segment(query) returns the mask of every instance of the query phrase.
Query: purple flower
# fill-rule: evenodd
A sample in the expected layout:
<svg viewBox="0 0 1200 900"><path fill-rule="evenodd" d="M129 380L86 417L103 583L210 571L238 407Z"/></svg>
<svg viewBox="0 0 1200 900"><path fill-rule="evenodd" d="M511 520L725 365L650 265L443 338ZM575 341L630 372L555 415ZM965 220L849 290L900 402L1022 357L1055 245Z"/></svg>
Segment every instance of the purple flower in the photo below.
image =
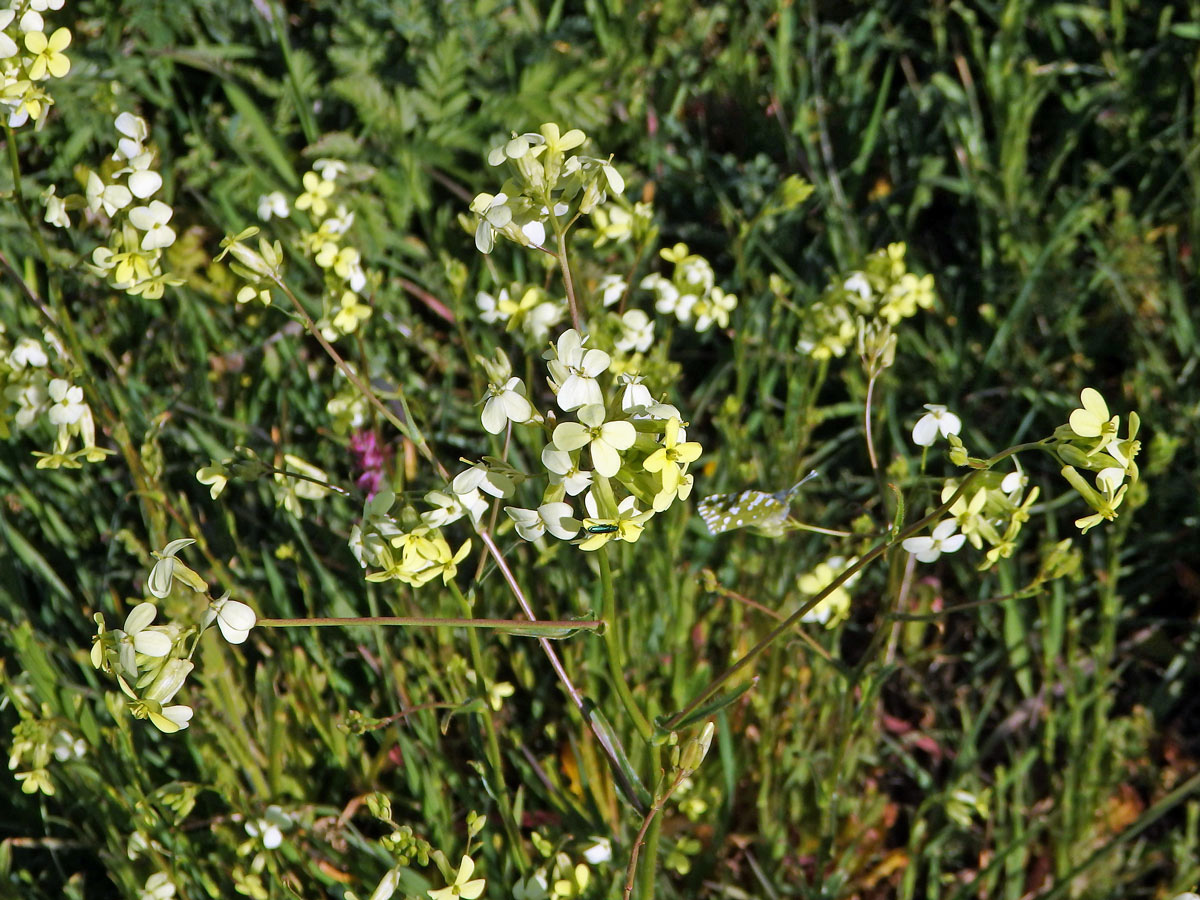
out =
<svg viewBox="0 0 1200 900"><path fill-rule="evenodd" d="M357 487L366 492L368 502L374 497L385 483L386 477L386 467L392 455L391 447L380 444L377 434L373 431L355 431L350 438L350 450L355 470L359 472L355 481Z"/></svg>

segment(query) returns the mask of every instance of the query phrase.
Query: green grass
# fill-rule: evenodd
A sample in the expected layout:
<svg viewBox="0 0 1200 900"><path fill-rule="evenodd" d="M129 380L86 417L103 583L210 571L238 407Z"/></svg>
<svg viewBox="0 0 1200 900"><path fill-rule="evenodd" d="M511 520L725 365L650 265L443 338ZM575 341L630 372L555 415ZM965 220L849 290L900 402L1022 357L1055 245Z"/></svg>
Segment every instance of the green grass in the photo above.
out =
<svg viewBox="0 0 1200 900"><path fill-rule="evenodd" d="M1197 328L1192 302L1200 224L1195 13L1143 4L779 4L405 2L289 5L274 27L252 5L80 3L46 17L73 30L71 75L49 85L56 102L44 129L15 131L23 197L35 211L39 241L13 201L0 204L0 322L10 343L49 325L25 289L69 312L87 368L64 373L86 386L109 461L74 470L35 469L52 431L20 433L0 443L0 732L81 738L82 757L50 764L53 797L10 790L0 838L0 892L28 898L136 896L153 872L168 872L179 896L367 896L401 853L408 859L397 897L444 886L469 846L490 897L508 896L525 866L564 880L597 837L612 840L613 862L592 864L583 897L621 897L631 846L643 823L599 737L607 726L650 791L671 752L642 738L609 670L615 652L634 703L649 721L678 712L803 601L795 579L831 555L862 555L895 514L894 482L916 522L952 469L936 447L924 464L909 435L923 403L946 403L964 419L964 442L981 457L1046 435L1065 420L1084 386L1100 388L1116 413L1142 415L1142 481L1117 520L1080 536L1072 523L1083 507L1047 456L1021 456L1042 497L1013 557L982 574L971 549L910 571L898 548L862 573L844 624L797 627L753 664L753 685L718 712L708 758L650 825L637 895L670 898L1161 898L1200 881L1196 722ZM480 321L474 295L520 282L562 292L553 269L505 242L484 258L458 222L475 193L500 187L487 149L547 120L586 130L598 153L613 153L633 199L653 199L656 231L642 246L575 242L573 270L584 295L607 273L671 272L656 252L681 240L713 262L717 283L740 298L730 330L697 335L662 318L642 371L669 392L703 447L692 500L654 518L639 542L609 547L620 647L587 632L552 642L564 669L601 718L572 702L539 644L530 637L446 628L257 629L240 649L206 635L184 694L197 711L189 730L168 736L129 716L115 683L87 660L97 611L114 627L141 598L154 551L186 535L188 565L265 617L466 615L440 579L418 590L366 582L346 543L362 512L361 493L304 503L301 518L278 508L271 478L231 483L215 502L195 471L246 446L269 464L292 452L352 487L349 436L326 403L354 389L285 307L234 304L240 281L214 259L220 238L253 223L260 193L294 194L314 158L345 158L374 314L358 337L335 344L447 467L506 449L478 426L486 379L472 357L503 347L546 409L540 342ZM61 231L42 224L38 195L112 152L112 116L128 109L148 119L179 236L169 261L188 281L155 302L111 290L80 265L105 234L96 222ZM818 364L796 350L806 309L872 251L902 240L910 270L936 276L938 305L899 325L896 362L873 389L873 431L883 473L872 474L862 427L868 382L855 356ZM538 618L602 617L608 599L596 558L553 540L542 553L508 530L496 539ZM857 536L708 534L694 512L696 498L727 491L785 489L816 467L792 508L803 522ZM516 618L515 597L477 539L455 582L478 617ZM369 422L391 449L394 490L410 500L443 483L414 444L373 411ZM1025 594L1051 544L1073 536L1079 571ZM275 803L294 820L279 850L265 851L245 831ZM317 311L321 272L289 245L287 284ZM515 429L508 460L534 472L542 443ZM385 838L401 825L436 852L426 863ZM159 606L165 618L196 614L196 595L179 589ZM813 184L804 204L780 202L789 174ZM494 713L478 696L493 681L516 688ZM270 222L263 231L286 242L297 226ZM479 837L466 830L470 811L489 817Z"/></svg>

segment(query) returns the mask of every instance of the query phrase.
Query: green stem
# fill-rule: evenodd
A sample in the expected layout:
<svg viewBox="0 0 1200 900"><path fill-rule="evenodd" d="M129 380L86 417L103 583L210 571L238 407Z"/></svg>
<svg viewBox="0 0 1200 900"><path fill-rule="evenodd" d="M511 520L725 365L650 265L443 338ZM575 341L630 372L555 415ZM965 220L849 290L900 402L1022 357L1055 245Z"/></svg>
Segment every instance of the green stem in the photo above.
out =
<svg viewBox="0 0 1200 900"><path fill-rule="evenodd" d="M602 546L597 551L602 593L602 619L605 624L604 639L611 679L623 706L649 750L649 781L657 781L661 765L661 750L650 741L654 734L654 728L636 702L625 679L625 658L620 623L615 607L615 594L610 563L607 556L608 546ZM637 894L638 900L653 900L660 833L660 819L656 816L650 818L644 841L645 851L640 874Z"/></svg>
<svg viewBox="0 0 1200 900"><path fill-rule="evenodd" d="M290 42L284 28L284 19L286 12L282 3L272 4L271 12L277 39L285 64L288 82L301 126L307 142L311 144L318 138L317 130L312 118L311 110L302 93L296 75L296 71L291 52Z"/></svg>
<svg viewBox="0 0 1200 900"><path fill-rule="evenodd" d="M655 888L655 878L657 870L657 861L661 830L661 817L655 816L651 822L644 840L645 851L639 875L637 894L638 900L653 900ZM657 748L654 755L657 757Z"/></svg>
<svg viewBox="0 0 1200 900"><path fill-rule="evenodd" d="M724 684L744 669L783 635L788 632L812 609L851 578L889 550L894 545L916 534L942 517L957 501L980 474L1004 459L1026 450L1047 448L1044 441L1038 441L1014 446L988 459L967 475L954 493L942 504L910 526L882 541L862 556L857 562L840 573L832 582L802 605L751 648L744 656L709 683L688 705L669 719L664 726L668 732L693 711L711 699Z"/></svg>
<svg viewBox="0 0 1200 900"><path fill-rule="evenodd" d="M567 253L566 238L567 230L554 213L555 202L548 191L543 191L543 200L550 212L549 216L556 239L556 248L555 255L560 267L573 328L582 333L581 320Z"/></svg>
<svg viewBox="0 0 1200 900"><path fill-rule="evenodd" d="M619 620L615 610L615 597L611 570L607 555L607 546L601 546L597 552L601 578L602 598L602 620L605 626L603 635L611 678L621 702L643 740L649 743L654 734L654 729L634 699L625 679L625 660Z"/></svg>
<svg viewBox="0 0 1200 900"><path fill-rule="evenodd" d="M325 617L269 618L258 619L255 626L273 628L307 627L380 626L423 627L458 627L474 629L492 629L533 636L553 635L567 629L586 631L599 631L604 623L599 620L539 620L535 622L521 619L423 617L368 616L364 617Z"/></svg>
<svg viewBox="0 0 1200 900"><path fill-rule="evenodd" d="M309 333L315 338L339 369L372 406L403 435L413 442L421 453L435 468L443 478L449 479L449 474L436 458L419 430L407 412L408 408L403 391L397 386L397 393L408 420L403 422L387 407L324 336L300 301L280 277L272 276L271 281L289 298Z"/></svg>
<svg viewBox="0 0 1200 900"><path fill-rule="evenodd" d="M133 444L123 420L109 406L99 388L100 383L91 367L77 330L62 297L49 251L40 228L31 211L22 190L20 165L14 130L5 122L6 143L18 209L32 235L46 269L46 283L49 305L42 301L6 258L0 255L0 264L11 274L47 321L65 340L68 357L77 371L88 403L98 414L102 429L106 424L128 467L154 544L165 542L166 524L162 509L151 500L161 494L151 486L140 456Z"/></svg>
<svg viewBox="0 0 1200 900"><path fill-rule="evenodd" d="M499 811L513 856L522 875L528 870L530 864L513 811L513 807L504 777L503 764L493 712L490 703L490 680L486 669L477 631L471 627L468 631L469 648L482 699L486 752L493 774ZM465 614L470 617L471 605L452 580L449 585Z"/></svg>

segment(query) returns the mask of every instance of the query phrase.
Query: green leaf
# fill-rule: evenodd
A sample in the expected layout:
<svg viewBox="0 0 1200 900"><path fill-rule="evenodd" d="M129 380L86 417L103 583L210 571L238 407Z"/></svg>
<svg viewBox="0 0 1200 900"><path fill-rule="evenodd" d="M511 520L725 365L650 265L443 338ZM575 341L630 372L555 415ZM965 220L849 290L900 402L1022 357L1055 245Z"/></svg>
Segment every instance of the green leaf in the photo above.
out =
<svg viewBox="0 0 1200 900"><path fill-rule="evenodd" d="M678 731L707 718L730 706L757 684L757 677L751 679L734 689L718 696L695 710L674 725L672 729L665 729L664 724L672 718L668 715L656 717L656 724L659 734L669 735L671 731Z"/></svg>
<svg viewBox="0 0 1200 900"><path fill-rule="evenodd" d="M604 748L618 789L628 802L643 816L648 812L653 799L637 775L611 725L592 701L584 699L584 711L593 732Z"/></svg>
<svg viewBox="0 0 1200 900"><path fill-rule="evenodd" d="M230 102L244 121L254 138L254 145L273 166L288 186L295 186L299 184L299 179L284 150L277 140L273 129L269 127L254 101L240 87L226 80L222 85ZM241 147L235 145L235 150L244 155Z"/></svg>

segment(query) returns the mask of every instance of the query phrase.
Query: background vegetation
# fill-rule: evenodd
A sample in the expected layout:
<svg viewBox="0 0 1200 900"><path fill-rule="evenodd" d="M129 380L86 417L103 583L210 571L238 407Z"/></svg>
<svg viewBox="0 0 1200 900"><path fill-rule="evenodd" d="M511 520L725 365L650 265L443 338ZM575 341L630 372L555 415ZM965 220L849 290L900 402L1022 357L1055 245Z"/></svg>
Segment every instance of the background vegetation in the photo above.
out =
<svg viewBox="0 0 1200 900"><path fill-rule="evenodd" d="M2 791L0 886L24 898L138 896L151 873L166 871L180 896L367 896L395 859L376 791L413 838L400 890L414 896L446 882L418 857L417 838L458 861L472 810L489 815L475 859L493 897L508 896L520 873L499 823L511 813L561 896L618 897L637 826L594 739L530 638L483 635L492 676L516 687L496 716L512 809L499 809L460 630L257 630L240 649L206 638L189 689L193 727L171 737L127 718L112 684L88 663L94 611L119 621L140 598L151 555L173 537L196 537L189 562L264 616L459 614L449 594L366 584L346 544L362 496L306 503L300 518L277 506L273 482L234 483L214 502L195 471L244 444L266 459L294 452L349 486L357 472L326 402L347 387L318 345L275 310L235 305L236 279L213 259L221 237L254 222L260 194L296 191L313 158L346 159L365 265L382 274L362 336L339 345L384 388L398 386L443 461L495 451L480 432L470 351L503 345L504 335L479 320L475 292L543 278L530 256L506 245L485 259L457 220L476 191L497 189L486 150L545 121L583 129L625 174L629 196L653 201L662 246L684 240L740 301L728 333L658 332L678 375L674 398L707 452L697 466L696 496L753 487L773 492L818 467L794 508L802 520L835 529L880 509L861 434L866 381L853 358L822 367L796 352L802 310L870 251L903 240L911 269L936 276L938 306L901 326L897 363L881 383L876 428L889 479L923 495L909 430L926 402L946 403L963 418L966 444L985 454L1053 430L1088 385L1143 417L1146 491L1117 522L1079 537L1070 522L1079 512L1054 467L1029 463L1045 505L1015 556L982 575L968 552L921 569L903 609L895 596L904 553L856 582L849 620L780 645L758 664L756 686L720 715L708 760L664 812L656 881L658 897L1159 898L1194 887L1200 875L1197 759L1197 356L1194 249L1200 239L1200 9L1194 4L891 3L473 2L146 3L93 0L45 15L72 28L71 67L44 128L16 131L24 195L31 198L112 152L114 115L130 110L148 119L180 238L169 259L188 282L155 302L112 291L77 263L97 242L85 227L43 231L108 410L101 443L128 451L82 470L35 470L35 437L0 442L1 733L33 721L85 743L84 755L53 766L54 796ZM796 578L842 547L821 534L712 536L680 505L613 558L636 698L653 714L675 711L797 603ZM598 578L573 547L545 553L501 539L539 614L560 619L600 609ZM49 270L15 203L0 204L0 249L12 265L0 283L0 320L11 338L46 327L15 276L40 291ZM556 647L641 766L649 760L609 685L600 639L583 634ZM1040 564L1042 546L1074 535L1080 572L1016 599ZM576 278L659 269L656 256L610 246L586 253ZM398 491L436 488L434 473L381 421ZM478 615L515 615L498 573L471 563ZM283 844L270 852L248 830L274 804L288 817ZM816 187L806 205L782 210L771 198L790 173ZM288 279L301 294L314 271L294 254ZM598 838L612 841L613 862L584 862Z"/></svg>

